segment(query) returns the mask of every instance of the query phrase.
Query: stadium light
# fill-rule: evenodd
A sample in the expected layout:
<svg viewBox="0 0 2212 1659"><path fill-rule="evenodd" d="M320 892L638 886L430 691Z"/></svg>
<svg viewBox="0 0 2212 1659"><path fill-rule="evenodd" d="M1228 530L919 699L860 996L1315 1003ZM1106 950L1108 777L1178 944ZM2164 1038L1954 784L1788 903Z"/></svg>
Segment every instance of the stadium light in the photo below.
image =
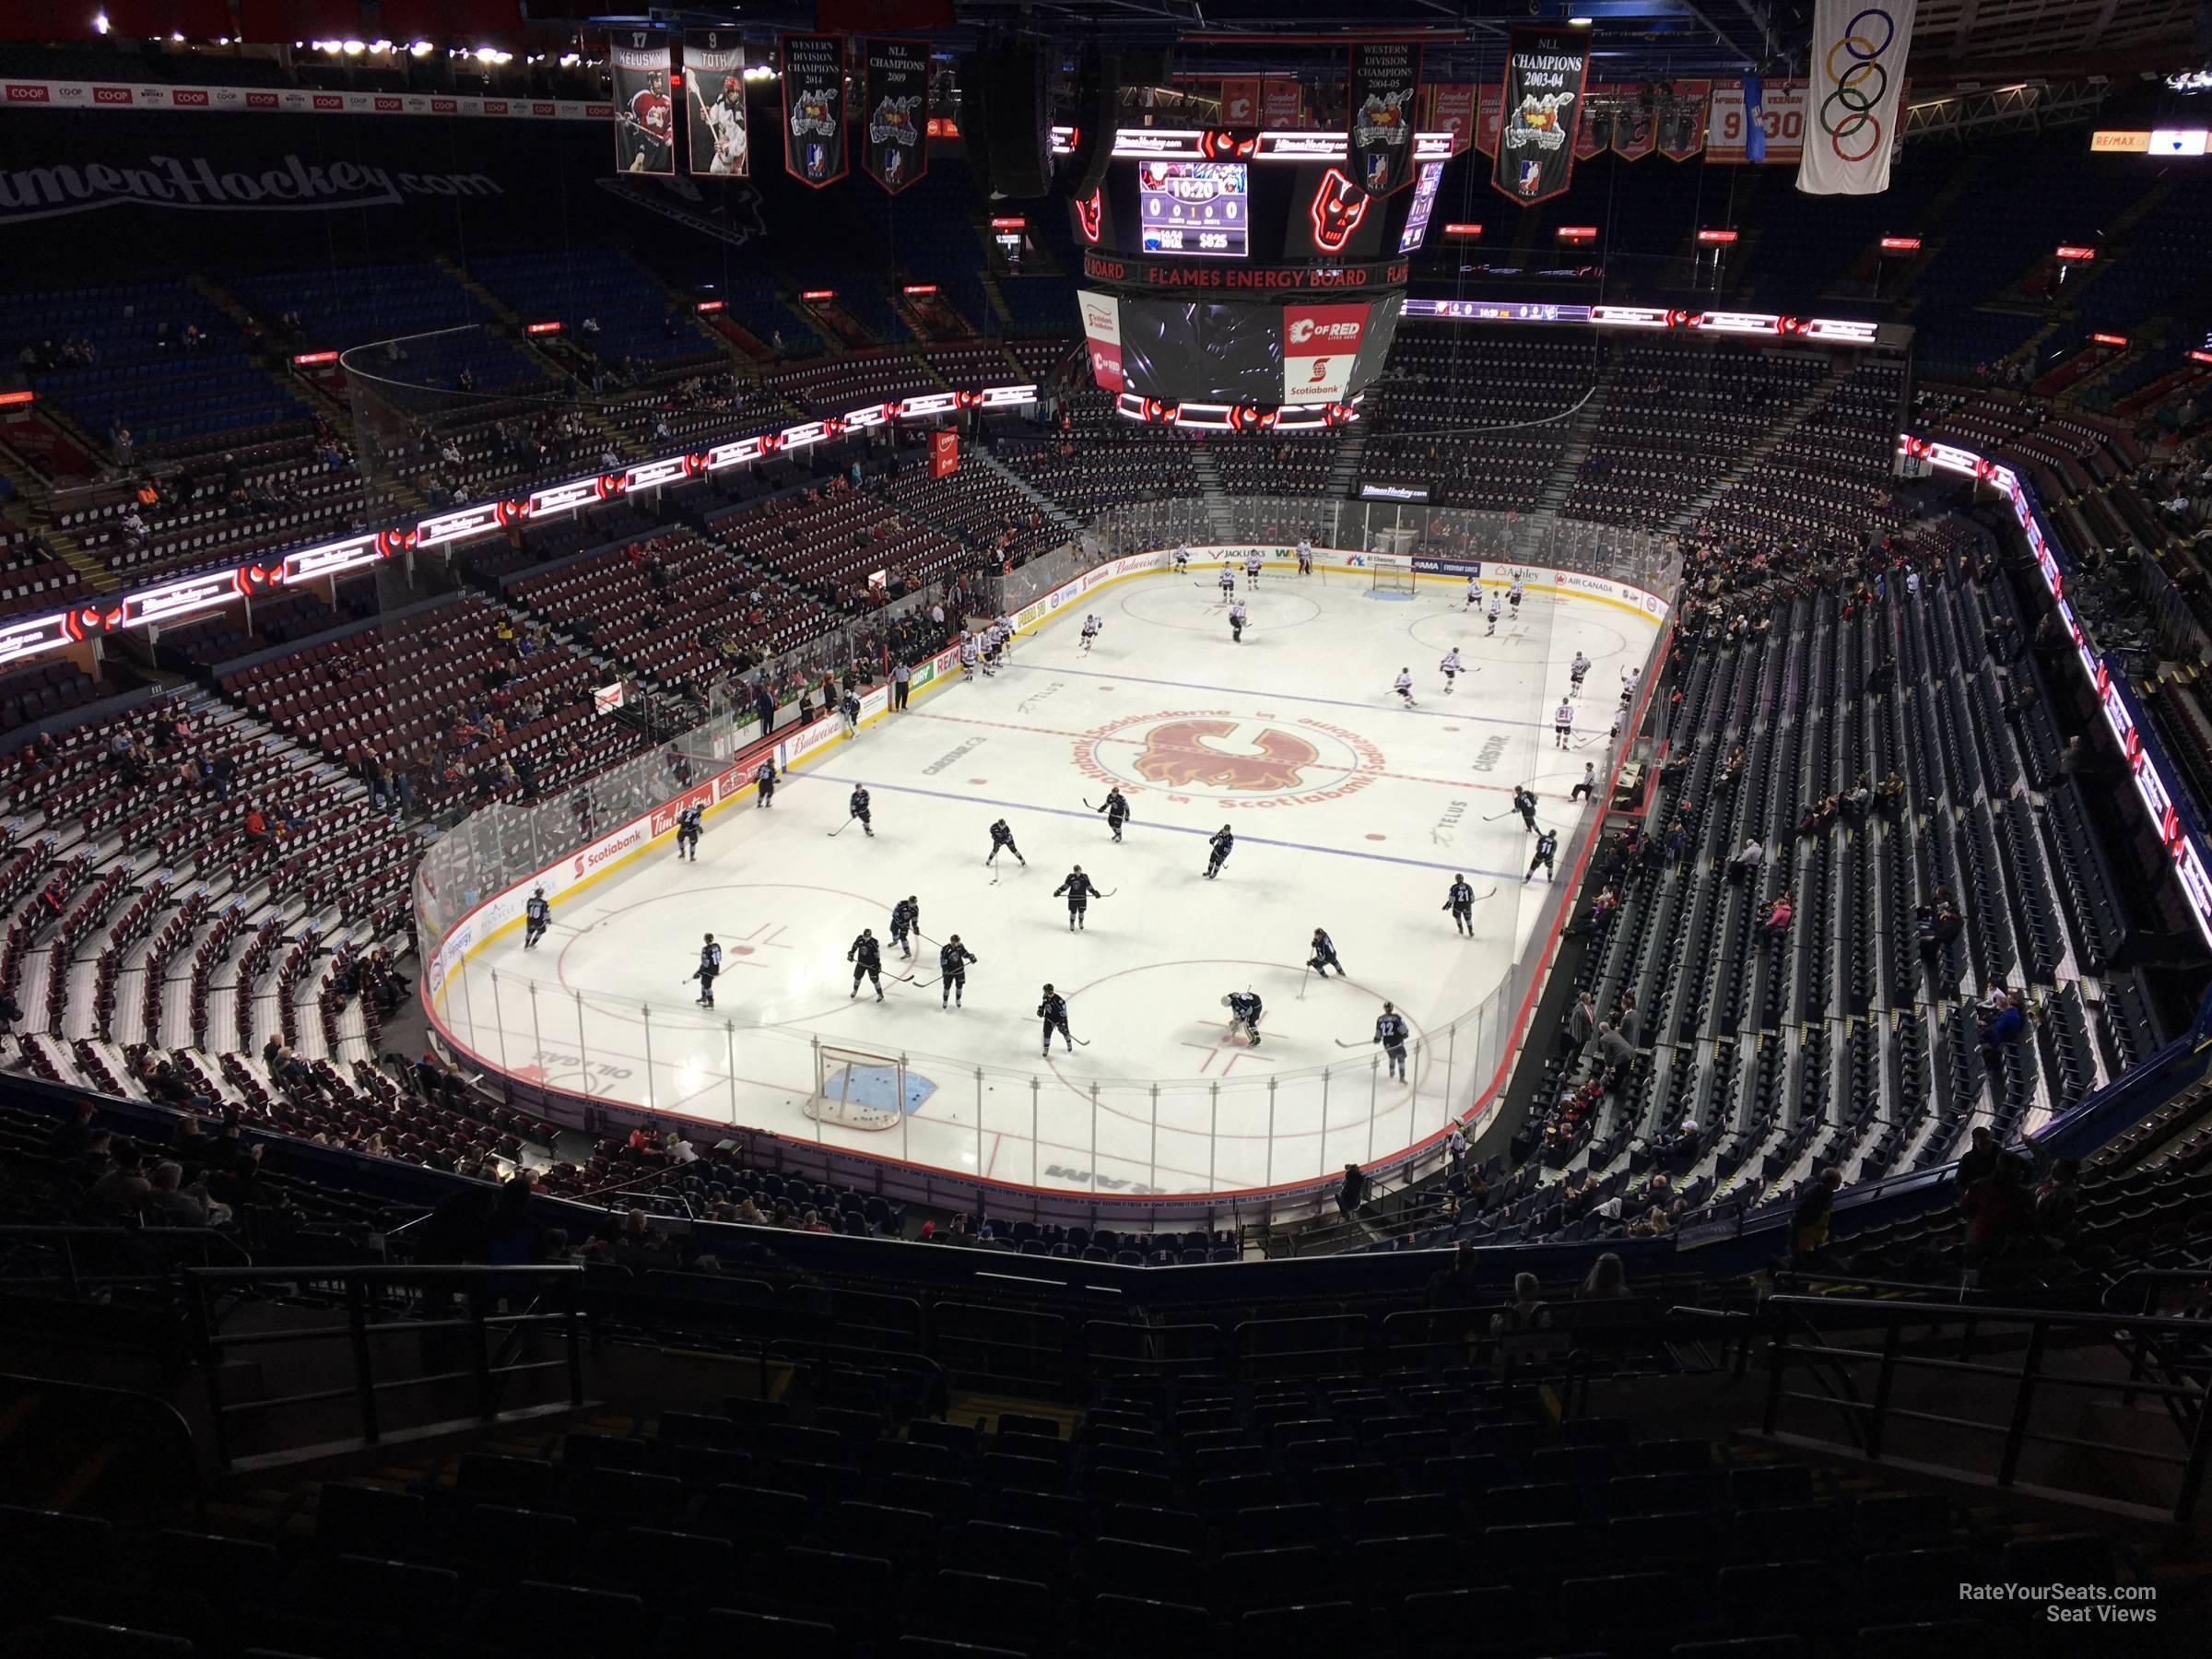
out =
<svg viewBox="0 0 2212 1659"><path fill-rule="evenodd" d="M411 56L418 59L428 55L435 49L430 41L423 40L417 40L410 44L408 51Z"/></svg>
<svg viewBox="0 0 2212 1659"><path fill-rule="evenodd" d="M92 21L95 32L105 37L111 30L110 20L104 12L96 13Z"/></svg>
<svg viewBox="0 0 2212 1659"><path fill-rule="evenodd" d="M367 50L366 43L357 39L347 39L343 43L343 53L347 56L359 56Z"/></svg>
<svg viewBox="0 0 2212 1659"><path fill-rule="evenodd" d="M579 53L571 52L563 53L558 61L559 66L566 68L577 67L582 61ZM746 73L748 79L752 76L749 68Z"/></svg>

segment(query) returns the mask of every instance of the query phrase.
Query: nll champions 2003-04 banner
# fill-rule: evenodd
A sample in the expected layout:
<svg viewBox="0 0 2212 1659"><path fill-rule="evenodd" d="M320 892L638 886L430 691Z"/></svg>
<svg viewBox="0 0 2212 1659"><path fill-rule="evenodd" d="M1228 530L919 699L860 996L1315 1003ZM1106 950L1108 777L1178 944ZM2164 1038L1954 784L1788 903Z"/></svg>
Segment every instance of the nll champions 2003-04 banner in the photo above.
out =
<svg viewBox="0 0 2212 1659"><path fill-rule="evenodd" d="M1355 42L1350 49L1349 161L1354 180L1370 196L1388 196L1412 182L1413 132L1418 108L1420 47L1393 42Z"/></svg>
<svg viewBox="0 0 2212 1659"><path fill-rule="evenodd" d="M743 37L732 30L688 31L683 39L684 82L688 125L689 171L700 176L746 177L749 170Z"/></svg>
<svg viewBox="0 0 2212 1659"><path fill-rule="evenodd" d="M784 35L779 41L782 91L782 134L787 172L818 189L842 178L847 171L843 35Z"/></svg>
<svg viewBox="0 0 2212 1659"><path fill-rule="evenodd" d="M925 41L894 39L868 39L863 41L864 66L861 106L863 170L887 191L894 194L919 181L926 170L926 132L929 59Z"/></svg>
<svg viewBox="0 0 2212 1659"><path fill-rule="evenodd" d="M629 173L673 176L676 171L674 158L674 109L669 91L669 44L666 36L649 30L619 30L612 37L610 57L615 100L614 117L618 171Z"/></svg>
<svg viewBox="0 0 2212 1659"><path fill-rule="evenodd" d="M1574 157L1574 138L1586 81L1590 37L1588 30L1517 28L1511 31L1501 100L1501 120L1492 176L1493 187L1522 205L1532 205L1563 193L1570 187Z"/></svg>

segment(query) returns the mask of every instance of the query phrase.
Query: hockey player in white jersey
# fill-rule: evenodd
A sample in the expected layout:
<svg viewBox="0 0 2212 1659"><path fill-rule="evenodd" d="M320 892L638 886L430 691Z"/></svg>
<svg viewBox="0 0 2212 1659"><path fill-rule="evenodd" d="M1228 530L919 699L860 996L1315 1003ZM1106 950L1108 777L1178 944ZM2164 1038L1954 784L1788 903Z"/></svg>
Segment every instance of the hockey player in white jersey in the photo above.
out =
<svg viewBox="0 0 2212 1659"><path fill-rule="evenodd" d="M1445 694L1450 696L1453 692L1455 677L1462 668L1461 653L1455 645L1449 650L1440 663L1440 672L1443 675Z"/></svg>
<svg viewBox="0 0 2212 1659"><path fill-rule="evenodd" d="M1408 668L1402 667L1394 683L1394 689L1402 699L1404 707L1411 709L1417 706L1412 694L1412 678Z"/></svg>
<svg viewBox="0 0 2212 1659"><path fill-rule="evenodd" d="M1102 619L1094 612L1087 615L1081 629L1081 651L1086 656L1089 653L1097 638L1102 629Z"/></svg>
<svg viewBox="0 0 2212 1659"><path fill-rule="evenodd" d="M1493 590L1488 598L1486 637L1494 636L1501 613L1502 604L1500 595Z"/></svg>

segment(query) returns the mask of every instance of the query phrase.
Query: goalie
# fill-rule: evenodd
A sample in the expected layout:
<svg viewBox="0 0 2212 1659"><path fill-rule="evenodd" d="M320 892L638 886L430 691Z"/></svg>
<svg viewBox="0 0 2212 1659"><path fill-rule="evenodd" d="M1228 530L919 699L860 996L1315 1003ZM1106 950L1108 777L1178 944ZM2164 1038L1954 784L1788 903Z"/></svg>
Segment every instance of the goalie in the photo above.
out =
<svg viewBox="0 0 2212 1659"><path fill-rule="evenodd" d="M1261 1040L1258 1028L1263 1010L1262 999L1255 994L1248 990L1243 992L1233 992L1222 997L1222 1006L1230 1009L1231 1016L1230 1033L1232 1037L1240 1028L1246 1033L1248 1046L1257 1047Z"/></svg>

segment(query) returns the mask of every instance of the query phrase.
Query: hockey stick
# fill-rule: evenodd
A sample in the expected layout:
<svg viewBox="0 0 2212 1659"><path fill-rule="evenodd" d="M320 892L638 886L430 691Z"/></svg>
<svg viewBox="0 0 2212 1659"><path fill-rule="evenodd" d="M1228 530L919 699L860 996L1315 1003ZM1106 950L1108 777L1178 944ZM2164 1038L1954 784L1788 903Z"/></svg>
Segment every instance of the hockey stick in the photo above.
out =
<svg viewBox="0 0 2212 1659"><path fill-rule="evenodd" d="M1475 901L1478 902L1484 900L1496 895L1499 890L1497 885L1493 884L1492 888L1485 892L1475 896Z"/></svg>
<svg viewBox="0 0 2212 1659"><path fill-rule="evenodd" d="M1113 897L1119 889L1112 889L1094 888L1093 897Z"/></svg>
<svg viewBox="0 0 2212 1659"><path fill-rule="evenodd" d="M856 815L849 815L848 819L835 830L827 833L829 837L832 839L841 834L843 829L849 827L853 822L858 821Z"/></svg>
<svg viewBox="0 0 2212 1659"><path fill-rule="evenodd" d="M1355 1049L1368 1046L1371 1044L1363 1044L1349 1042L1340 1039L1333 1039L1338 1047L1346 1049Z"/></svg>
<svg viewBox="0 0 2212 1659"><path fill-rule="evenodd" d="M1077 1043L1082 1046L1090 1046L1090 1040L1077 1038L1071 1039ZM1065 1033L1068 1035L1072 1038L1072 1033Z"/></svg>
<svg viewBox="0 0 2212 1659"><path fill-rule="evenodd" d="M1517 809L1511 806L1498 814L1487 816L1482 821L1487 822L1493 822L1513 814Z"/></svg>

